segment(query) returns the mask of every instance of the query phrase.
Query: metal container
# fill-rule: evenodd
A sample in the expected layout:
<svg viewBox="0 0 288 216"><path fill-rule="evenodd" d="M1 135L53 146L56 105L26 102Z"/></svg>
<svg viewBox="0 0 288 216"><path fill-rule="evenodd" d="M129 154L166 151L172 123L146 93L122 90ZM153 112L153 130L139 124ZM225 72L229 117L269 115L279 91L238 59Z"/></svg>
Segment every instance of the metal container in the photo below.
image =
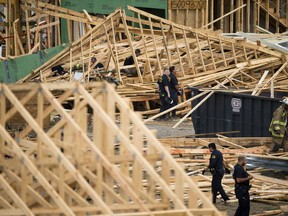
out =
<svg viewBox="0 0 288 216"><path fill-rule="evenodd" d="M192 113L192 120L196 134L226 132L235 131L239 131L239 133L234 133L228 134L225 136L244 137L267 137L271 135L268 129L272 118L273 112L281 105L280 100L261 96L253 96L245 94L240 94L221 92L215 92L212 96L203 103L197 110ZM191 88L191 94L194 96L200 93L197 88ZM192 108L204 98L202 97L192 102Z"/></svg>

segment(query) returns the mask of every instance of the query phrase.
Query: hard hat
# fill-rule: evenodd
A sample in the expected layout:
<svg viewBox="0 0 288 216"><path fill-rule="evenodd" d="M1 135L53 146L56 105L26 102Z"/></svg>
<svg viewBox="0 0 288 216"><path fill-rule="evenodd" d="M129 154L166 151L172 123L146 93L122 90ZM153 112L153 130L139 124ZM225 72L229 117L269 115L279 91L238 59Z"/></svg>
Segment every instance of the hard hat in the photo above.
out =
<svg viewBox="0 0 288 216"><path fill-rule="evenodd" d="M288 105L288 98L285 98L280 102L286 105Z"/></svg>

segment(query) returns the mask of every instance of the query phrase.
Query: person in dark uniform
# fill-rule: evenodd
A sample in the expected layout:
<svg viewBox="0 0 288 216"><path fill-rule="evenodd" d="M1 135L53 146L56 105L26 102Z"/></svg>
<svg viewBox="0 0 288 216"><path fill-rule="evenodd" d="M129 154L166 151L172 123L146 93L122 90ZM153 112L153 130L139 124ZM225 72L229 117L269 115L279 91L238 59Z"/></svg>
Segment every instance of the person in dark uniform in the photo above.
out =
<svg viewBox="0 0 288 216"><path fill-rule="evenodd" d="M55 65L57 66L53 66L51 69L53 73L52 77L53 75L53 77L60 76L64 75L66 72L65 72L63 67L61 66L63 65Z"/></svg>
<svg viewBox="0 0 288 216"><path fill-rule="evenodd" d="M216 148L216 144L214 143L209 143L208 147L211 154L208 169L209 167L211 174L212 172L212 200L214 205L216 203L217 193L219 192L224 200L224 202L225 204L228 199L229 201L229 198L225 192L222 186L222 179L224 175L225 169L223 165L223 158L222 153L218 150Z"/></svg>
<svg viewBox="0 0 288 216"><path fill-rule="evenodd" d="M104 65L102 63L98 62L94 67L94 69L99 69L104 68ZM97 58L96 57L92 57L91 60L91 65L95 64L97 62Z"/></svg>
<svg viewBox="0 0 288 216"><path fill-rule="evenodd" d="M137 71L136 67L130 67L132 68L127 68L120 71L127 73L126 74L128 75L137 76ZM131 56L127 57L124 62L123 66L135 65L134 64L135 62L132 54ZM135 51L135 55L136 57L140 56L141 52L140 49L136 49ZM142 73L143 75L143 68L141 67L139 67L141 75Z"/></svg>
<svg viewBox="0 0 288 216"><path fill-rule="evenodd" d="M178 85L178 80L176 76L177 70L176 72L175 66L171 66L169 69L170 73L169 75L170 79L170 91L171 97L173 101L173 104L172 102L171 107L173 107L177 105L178 103L178 95L180 95L180 93ZM172 118L175 118L176 116L176 110L175 108L172 112Z"/></svg>
<svg viewBox="0 0 288 216"><path fill-rule="evenodd" d="M235 213L235 216L249 216L250 208L250 201L249 190L251 186L250 185L250 180L254 178L253 177L247 173L244 167L246 163L246 157L244 156L239 156L238 158L238 162L234 167L233 174L233 178L235 181L235 191L236 197L238 200L238 207Z"/></svg>
<svg viewBox="0 0 288 216"><path fill-rule="evenodd" d="M161 77L158 81L159 92L159 96L161 103L160 113L161 112L162 112L170 108L170 107L173 102L172 98L171 100L170 88L169 71L169 69L165 67L163 75ZM169 113L162 115L161 119L165 119L163 120L169 119Z"/></svg>

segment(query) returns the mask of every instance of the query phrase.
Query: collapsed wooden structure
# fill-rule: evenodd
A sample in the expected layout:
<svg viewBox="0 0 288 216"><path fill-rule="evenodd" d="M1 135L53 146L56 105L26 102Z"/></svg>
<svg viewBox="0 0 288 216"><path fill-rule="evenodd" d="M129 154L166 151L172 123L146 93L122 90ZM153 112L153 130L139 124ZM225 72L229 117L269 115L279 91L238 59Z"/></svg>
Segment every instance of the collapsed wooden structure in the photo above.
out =
<svg viewBox="0 0 288 216"><path fill-rule="evenodd" d="M108 16L105 20L88 32L81 38L73 43L70 47L35 71L22 81L26 82L37 77L44 81L49 81L49 79L44 79L51 75L51 66L62 64L67 68L70 73L75 64L83 64L84 79L90 74L93 67L90 63L91 56L96 56L98 61L103 63L105 67L105 72L114 69L121 83L137 82L141 83L155 81L161 75L163 68L174 65L181 70L179 76L188 79L193 75L197 77L209 74L218 74L229 69L233 69L243 67L249 72L253 69L254 73L265 69L273 71L281 66L286 60L282 60L283 54L279 52L241 40L224 37L208 30L198 30L176 24L172 22L128 6L128 9L135 13L136 18L126 16L123 10L119 9ZM136 67L138 75L137 78L129 79L120 70L130 67ZM123 66L124 59L130 56L132 54L135 62L133 66ZM140 49L142 54L138 57L134 54L136 49ZM144 68L142 75L141 73L140 66ZM67 79L72 80L72 74ZM40 78L40 70L42 73Z"/></svg>
<svg viewBox="0 0 288 216"><path fill-rule="evenodd" d="M85 85L78 83L57 83L45 84L8 85L1 84L0 125L0 162L1 166L0 185L0 213L7 215L57 215L61 214L70 215L94 214L101 215L159 215L221 215L206 195L202 193L181 167L142 122L141 117L129 109L129 105L118 95L110 84L104 83L92 83ZM18 130L12 127L10 123L14 116L23 121L24 126ZM73 108L68 110L63 107L67 102L74 103ZM120 123L116 123L115 110L118 110ZM31 112L31 106L36 108L37 112ZM50 120L54 115L51 125Z"/></svg>
<svg viewBox="0 0 288 216"><path fill-rule="evenodd" d="M70 37L68 39L69 43L74 41L80 37L89 29L98 22L99 18L88 14L86 10L79 12L74 11L61 7L58 0L43 0L39 1L31 0L15 0L11 1L1 0L0 4L5 7L4 13L0 15L3 20L1 27L5 29L0 35L1 42L5 43L5 51L4 56L7 57L22 55L61 44L60 29L60 18L67 20L67 29ZM176 23L195 28L209 28L213 30L219 30L226 32L234 33L239 31L246 32L282 33L286 31L288 24L288 8L287 3L283 0L259 0L255 1L249 0L244 1L242 0L229 1L217 0L185 0L170 0L167 1L168 19Z"/></svg>
<svg viewBox="0 0 288 216"><path fill-rule="evenodd" d="M37 80L43 82L51 82L63 80L70 81L75 81L75 74L80 72L81 76L77 81L86 82L97 79L100 75L109 75L118 80L122 84L116 89L120 94L131 99L131 103L142 102L145 108L143 114L154 114L158 112L157 105L155 110L151 110L151 101L158 100L157 87L157 81L161 75L164 68L174 65L179 69L178 76L182 89L190 86L204 88L213 88L213 90L220 90L249 93L259 95L264 91L270 91L273 98L273 91L287 91L287 85L285 81L287 77L287 57L281 52L262 45L249 41L244 38L231 38L209 30L195 29L177 24L129 6L128 9L134 13L135 17L126 16L123 10L118 9L93 28L63 51L24 78L19 82L28 82ZM62 65L68 73L55 77L51 68L57 65ZM135 65L123 66L124 60L132 54ZM40 13L48 13L44 7L59 9L42 3L36 11ZM135 68L137 75L132 77L122 71L129 68ZM94 66L100 62L104 65L104 70L95 72ZM135 49L141 49L141 55L136 58ZM92 66L91 57L96 57L97 61ZM75 70L75 65L81 65L80 70ZM87 25L94 20L87 19ZM186 101L185 94L180 100ZM266 35L267 38L276 36ZM30 6L30 10L36 10ZM186 104L185 110L189 109Z"/></svg>

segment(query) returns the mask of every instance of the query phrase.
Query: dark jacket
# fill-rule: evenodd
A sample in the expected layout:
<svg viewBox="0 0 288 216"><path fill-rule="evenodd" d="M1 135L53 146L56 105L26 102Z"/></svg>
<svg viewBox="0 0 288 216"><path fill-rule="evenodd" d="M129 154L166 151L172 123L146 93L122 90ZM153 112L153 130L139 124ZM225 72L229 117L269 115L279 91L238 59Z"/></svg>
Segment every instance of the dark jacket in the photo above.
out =
<svg viewBox="0 0 288 216"><path fill-rule="evenodd" d="M222 153L218 150L217 149L212 152L210 157L209 166L208 166L212 173L215 174L219 173L220 174L224 174L223 159Z"/></svg>

